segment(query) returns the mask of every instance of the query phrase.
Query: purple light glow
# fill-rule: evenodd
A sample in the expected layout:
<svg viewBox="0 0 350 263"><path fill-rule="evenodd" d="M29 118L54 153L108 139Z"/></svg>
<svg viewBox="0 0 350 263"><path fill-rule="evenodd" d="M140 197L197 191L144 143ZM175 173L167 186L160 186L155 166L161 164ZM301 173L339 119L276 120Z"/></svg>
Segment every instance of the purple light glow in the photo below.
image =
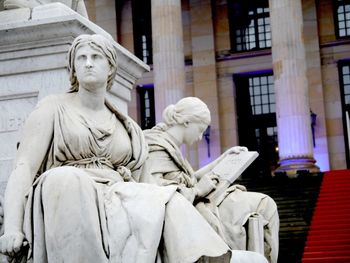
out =
<svg viewBox="0 0 350 263"><path fill-rule="evenodd" d="M206 158L202 156L201 155L199 162L199 166L202 167L207 165L213 161L212 158L206 157Z"/></svg>
<svg viewBox="0 0 350 263"><path fill-rule="evenodd" d="M249 76L252 75L256 76L257 75L264 75L269 74L274 72L270 69L264 69L262 70L261 70L249 72L236 73L235 75Z"/></svg>
<svg viewBox="0 0 350 263"><path fill-rule="evenodd" d="M138 85L138 88L150 88L154 87L154 84L152 83L148 83L150 84L142 84Z"/></svg>

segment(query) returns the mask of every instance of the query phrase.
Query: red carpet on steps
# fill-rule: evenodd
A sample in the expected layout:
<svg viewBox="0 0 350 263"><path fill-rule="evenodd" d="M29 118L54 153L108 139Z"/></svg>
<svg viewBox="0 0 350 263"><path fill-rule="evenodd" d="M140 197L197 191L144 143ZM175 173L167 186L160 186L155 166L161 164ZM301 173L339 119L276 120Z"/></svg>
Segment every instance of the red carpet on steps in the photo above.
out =
<svg viewBox="0 0 350 263"><path fill-rule="evenodd" d="M350 262L350 170L338 170L325 173L321 186L319 195L314 212L305 247L302 262L305 263L325 263Z"/></svg>

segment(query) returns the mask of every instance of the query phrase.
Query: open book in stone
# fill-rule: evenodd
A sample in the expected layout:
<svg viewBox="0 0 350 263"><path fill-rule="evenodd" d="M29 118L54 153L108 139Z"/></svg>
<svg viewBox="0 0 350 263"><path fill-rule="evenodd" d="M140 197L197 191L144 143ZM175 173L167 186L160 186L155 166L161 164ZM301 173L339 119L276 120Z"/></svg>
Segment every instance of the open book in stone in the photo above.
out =
<svg viewBox="0 0 350 263"><path fill-rule="evenodd" d="M258 156L258 152L254 151L243 151L237 154L229 154L215 166L212 170L213 173L217 175L220 179L220 181L217 186L215 190L211 193L207 197L210 201L212 205L219 205L222 201L225 195L226 190L243 172Z"/></svg>
<svg viewBox="0 0 350 263"><path fill-rule="evenodd" d="M243 172L258 156L259 154L255 151L243 151L237 154L229 154L214 167L212 171L214 174L218 175L220 179L226 180L230 182L232 184Z"/></svg>

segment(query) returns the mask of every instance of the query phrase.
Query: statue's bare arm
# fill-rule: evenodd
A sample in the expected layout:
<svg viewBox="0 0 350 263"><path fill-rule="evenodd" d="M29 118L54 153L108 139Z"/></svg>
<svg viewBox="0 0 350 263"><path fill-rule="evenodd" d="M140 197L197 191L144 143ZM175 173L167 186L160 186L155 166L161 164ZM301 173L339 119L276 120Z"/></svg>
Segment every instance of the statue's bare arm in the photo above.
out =
<svg viewBox="0 0 350 263"><path fill-rule="evenodd" d="M46 103L33 111L28 118L24 127L22 138L18 151L14 170L10 175L5 193L4 210L4 234L0 239L0 252L11 256L14 252L18 252L22 245L24 237L22 230L25 204L25 196L31 187L36 174L46 154L52 138L53 130L53 121L52 104Z"/></svg>

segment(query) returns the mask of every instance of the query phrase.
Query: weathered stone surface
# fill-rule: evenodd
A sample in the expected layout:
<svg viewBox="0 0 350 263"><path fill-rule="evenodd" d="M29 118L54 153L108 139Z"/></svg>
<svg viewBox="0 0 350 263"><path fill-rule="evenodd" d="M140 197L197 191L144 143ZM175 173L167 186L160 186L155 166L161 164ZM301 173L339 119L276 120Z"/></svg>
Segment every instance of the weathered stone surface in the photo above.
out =
<svg viewBox="0 0 350 263"><path fill-rule="evenodd" d="M0 88L0 109L2 113L0 119L0 144L2 148L0 155L0 195L4 190L7 179L12 168L16 150L16 146L19 141L22 126L27 116L31 112L38 101L49 94L65 92L69 84L66 55L70 44L77 35L84 33L97 33L112 38L109 34L101 28L64 5L59 3L54 3L33 8L29 17L30 9L24 8L1 11L0 16ZM137 79L141 77L143 72L149 70L149 67L120 45L114 42L118 57L118 72L113 86L109 94L110 100L119 107L122 112L127 112L127 103L130 99L130 92Z"/></svg>

